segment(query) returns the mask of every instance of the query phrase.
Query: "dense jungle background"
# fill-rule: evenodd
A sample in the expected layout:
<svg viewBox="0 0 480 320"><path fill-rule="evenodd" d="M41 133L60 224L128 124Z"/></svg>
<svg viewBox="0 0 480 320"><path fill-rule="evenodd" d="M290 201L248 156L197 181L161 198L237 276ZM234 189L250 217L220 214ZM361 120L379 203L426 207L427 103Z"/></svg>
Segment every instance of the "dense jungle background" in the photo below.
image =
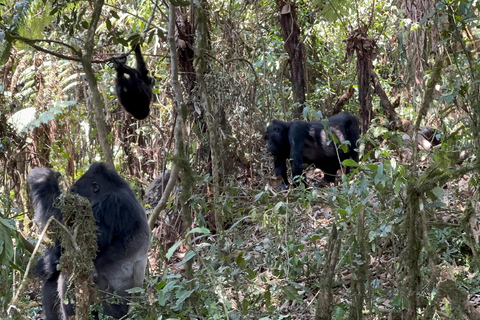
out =
<svg viewBox="0 0 480 320"><path fill-rule="evenodd" d="M0 319L42 319L41 281L27 273L41 231L33 220L34 213L25 177L35 167L47 166L60 173L64 192L96 161L110 162L129 183L146 210L152 232L147 274L143 287L135 289L127 319L480 319L480 235L479 212L480 132L480 3L475 0L313 0L252 0L240 1L194 0L72 1L58 0L0 0ZM308 185L281 191L279 178L275 176L272 156L265 152L264 133L272 119L320 121L345 110L357 116L361 125L360 162L344 161L353 173L338 176L335 184L319 187L322 171L313 169L307 172ZM141 122L134 119L119 106L115 93L115 72L110 59L130 53L134 43L139 43L155 84L150 116ZM126 63L136 65L132 53Z"/></svg>

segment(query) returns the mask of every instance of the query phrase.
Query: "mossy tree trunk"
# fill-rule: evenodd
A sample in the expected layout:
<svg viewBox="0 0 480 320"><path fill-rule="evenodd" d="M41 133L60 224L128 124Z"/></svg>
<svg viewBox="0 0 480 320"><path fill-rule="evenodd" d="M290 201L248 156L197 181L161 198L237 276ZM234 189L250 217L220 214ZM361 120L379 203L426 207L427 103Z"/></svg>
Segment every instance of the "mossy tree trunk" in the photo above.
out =
<svg viewBox="0 0 480 320"><path fill-rule="evenodd" d="M169 22L168 41L170 49L171 63L171 77L172 88L175 95L175 102L177 117L175 128L175 139L174 162L170 179L161 200L155 209L156 217L158 217L159 210L159 206L165 204L176 180L178 175L180 176L182 188L180 198L182 217L182 236L186 237L189 230L191 229L193 221L190 209L189 202L192 192L192 187L194 183L193 177L186 153L186 144L184 140L183 131L188 112L183 96L178 74L179 60L175 38L176 17L175 10L175 6L169 2ZM193 279L192 259L185 264L185 272L187 279ZM152 228L156 219L154 220L150 219L149 223ZM188 236L186 242L190 245L192 237Z"/></svg>
<svg viewBox="0 0 480 320"><path fill-rule="evenodd" d="M212 172L213 184L212 188L214 203L214 209L216 233L220 235L218 245L218 252L220 259L223 255L224 241L222 236L223 226L223 217L222 206L220 198L220 182L221 184L220 171L221 159L223 152L219 129L220 125L217 120L216 113L207 88L204 75L206 71L207 62L205 56L208 46L208 28L207 11L208 5L207 0L200 0L196 10L197 18L197 29L198 33L197 46L198 53L197 58L197 66L196 70L198 91L200 95L200 100L205 113L210 145L211 154Z"/></svg>

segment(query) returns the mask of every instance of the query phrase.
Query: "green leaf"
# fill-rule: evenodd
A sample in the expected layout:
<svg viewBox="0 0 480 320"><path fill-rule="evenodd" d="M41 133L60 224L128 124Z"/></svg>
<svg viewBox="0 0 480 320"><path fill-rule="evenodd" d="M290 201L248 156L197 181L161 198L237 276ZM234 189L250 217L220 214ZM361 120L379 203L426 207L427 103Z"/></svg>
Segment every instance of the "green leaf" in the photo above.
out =
<svg viewBox="0 0 480 320"><path fill-rule="evenodd" d="M250 307L249 299L243 299L242 306L242 314L245 315L249 314L249 305Z"/></svg>
<svg viewBox="0 0 480 320"><path fill-rule="evenodd" d="M195 228L189 231L188 234L195 233L210 234L210 230L204 227L199 227Z"/></svg>
<svg viewBox="0 0 480 320"><path fill-rule="evenodd" d="M278 213L281 207L282 208L284 205L285 204L281 201L277 203L274 208L274 212Z"/></svg>
<svg viewBox="0 0 480 320"><path fill-rule="evenodd" d="M374 184L377 185L381 182L382 182L384 176L383 163L380 163L380 165L378 165L377 172L374 179Z"/></svg>
<svg viewBox="0 0 480 320"><path fill-rule="evenodd" d="M245 259L243 257L243 252L240 252L235 259L235 262L241 267L245 267L246 263Z"/></svg>
<svg viewBox="0 0 480 320"><path fill-rule="evenodd" d="M133 288L125 290L129 293L132 294L144 293L145 291L146 290L140 287L135 287Z"/></svg>
<svg viewBox="0 0 480 320"><path fill-rule="evenodd" d="M303 118L306 119L307 119L308 113L310 108L311 107L307 106L303 109Z"/></svg>
<svg viewBox="0 0 480 320"><path fill-rule="evenodd" d="M402 182L401 179L397 179L395 182L395 189L394 191L396 195L398 195L400 191L402 186Z"/></svg>
<svg viewBox="0 0 480 320"><path fill-rule="evenodd" d="M10 42L6 42L6 43L0 57L0 65L2 66L6 64L11 55L12 45ZM8 35L7 38L8 40Z"/></svg>
<svg viewBox="0 0 480 320"><path fill-rule="evenodd" d="M351 159L347 159L343 161L342 164L349 167L359 167L360 165L355 161Z"/></svg>
<svg viewBox="0 0 480 320"><path fill-rule="evenodd" d="M161 282L157 284L156 289L158 291L165 287L165 285L168 283L166 282L168 281L165 280L161 281Z"/></svg>
<svg viewBox="0 0 480 320"><path fill-rule="evenodd" d="M0 223L1 223L6 227L13 231L14 230L16 230L13 224L13 222L11 222L8 220L1 218L0 219Z"/></svg>
<svg viewBox="0 0 480 320"><path fill-rule="evenodd" d="M256 202L263 196L264 192L262 192L258 193L254 198L255 203Z"/></svg>
<svg viewBox="0 0 480 320"><path fill-rule="evenodd" d="M303 302L302 296L298 294L297 290L294 288L290 286L285 286L282 288L288 300L296 300L300 302Z"/></svg>
<svg viewBox="0 0 480 320"><path fill-rule="evenodd" d="M181 262L177 264L177 267L181 266L196 256L196 254L193 250L189 250L186 255L184 259Z"/></svg>
<svg viewBox="0 0 480 320"><path fill-rule="evenodd" d="M432 192L435 196L436 198L441 200L442 199L443 199L445 193L443 188L437 187L435 187L432 191Z"/></svg>
<svg viewBox="0 0 480 320"><path fill-rule="evenodd" d="M167 252L166 257L168 261L172 256L173 254L176 250L185 240L180 240L171 247L169 249Z"/></svg>
<svg viewBox="0 0 480 320"><path fill-rule="evenodd" d="M179 290L178 292L177 290L176 297L178 298L177 305L182 304L187 298L191 296L191 294L195 291L193 290Z"/></svg>
<svg viewBox="0 0 480 320"><path fill-rule="evenodd" d="M257 276L257 274L252 270L251 269L247 269L246 271L247 273L247 278L251 280L255 279Z"/></svg>
<svg viewBox="0 0 480 320"><path fill-rule="evenodd" d="M8 262L12 259L13 255L13 244L11 236L11 232L9 228L7 228L3 223L1 224L0 225L0 263L4 264L8 264Z"/></svg>
<svg viewBox="0 0 480 320"><path fill-rule="evenodd" d="M110 14L116 19L120 19L120 18L117 13L116 11L112 10L110 10Z"/></svg>

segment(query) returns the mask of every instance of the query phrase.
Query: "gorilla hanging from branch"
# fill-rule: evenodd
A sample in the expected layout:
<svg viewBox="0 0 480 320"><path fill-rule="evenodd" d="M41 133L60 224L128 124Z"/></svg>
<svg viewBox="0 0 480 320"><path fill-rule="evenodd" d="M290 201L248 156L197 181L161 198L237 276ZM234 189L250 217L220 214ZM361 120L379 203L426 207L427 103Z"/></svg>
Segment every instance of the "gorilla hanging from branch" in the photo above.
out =
<svg viewBox="0 0 480 320"><path fill-rule="evenodd" d="M85 174L71 187L70 191L85 197L91 202L92 208L98 228L98 234L97 238L98 250L94 263L95 267L95 281L103 297L104 313L117 319L123 317L127 313L128 309L126 298L128 289L142 285L145 273L150 232L145 213L130 187L110 165L103 163L93 163ZM67 275L62 274L56 269L63 249L58 244L46 250L43 257L38 261L34 271L44 279L43 297L44 309L47 320L60 319L66 319L75 313L72 304L64 304L63 300L66 287ZM42 227L52 214L57 220L62 221L62 212L53 206L53 201L60 193L58 185L59 174L47 168L36 168L29 174L27 181L31 189L32 199L35 210L35 219ZM112 302L110 298L114 292L120 296L118 301Z"/></svg>
<svg viewBox="0 0 480 320"><path fill-rule="evenodd" d="M137 43L134 47L136 62L136 69L127 66L124 59L114 58L112 60L114 68L117 72L116 87L116 94L119 101L123 108L134 117L139 120L145 119L149 114L151 101L153 96L152 91L154 80L148 74L149 72L147 68L141 52L140 46Z"/></svg>

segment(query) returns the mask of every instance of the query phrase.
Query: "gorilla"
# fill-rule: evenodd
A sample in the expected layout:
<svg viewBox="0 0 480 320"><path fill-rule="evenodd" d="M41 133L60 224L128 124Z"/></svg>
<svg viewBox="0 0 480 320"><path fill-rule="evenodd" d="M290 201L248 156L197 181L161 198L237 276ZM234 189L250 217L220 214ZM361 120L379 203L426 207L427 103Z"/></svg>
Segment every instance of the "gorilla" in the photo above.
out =
<svg viewBox="0 0 480 320"><path fill-rule="evenodd" d="M48 219L52 216L59 221L62 222L62 214L60 210L52 205L55 199L60 195L60 191L58 183L59 173L48 168L36 168L28 175L27 180L31 190L31 195L35 213L34 219L42 230L45 226ZM61 252L59 241L56 240L55 245L47 248L43 255L32 270L33 274L45 280L42 291L43 301L43 306L47 319L59 319L57 315L57 311L60 301L57 294L58 280L61 274L57 269Z"/></svg>
<svg viewBox="0 0 480 320"><path fill-rule="evenodd" d="M275 174L284 178L280 189L284 190L289 184L287 173L287 167L286 163L288 159L292 159L292 177L301 176L304 169L304 165L313 165L324 172L324 181L334 183L337 171L341 166L340 161L351 158L358 163L358 153L355 149L360 133L358 122L355 116L349 113L341 113L328 118L328 127L337 137L340 142L349 141L350 144L346 153L341 150L341 148L336 149L334 142L327 143L330 139L325 132L323 122L317 122L295 121L286 122L278 120L273 120L267 128L267 132L264 138L266 142L266 149L274 156Z"/></svg>
<svg viewBox="0 0 480 320"><path fill-rule="evenodd" d="M149 114L150 108L150 103L153 97L152 90L154 84L154 80L148 76L149 71L143 58L139 44L134 46L134 48L136 61L137 65L135 69L125 65L125 61L116 58L112 59L113 65L117 72L116 87L116 94L122 107L135 118L139 120L145 119Z"/></svg>
<svg viewBox="0 0 480 320"><path fill-rule="evenodd" d="M93 163L85 174L71 187L70 191L88 198L91 204L98 228L97 242L98 250L94 263L95 267L94 278L96 284L102 295L104 314L119 319L128 313L127 290L134 287L142 286L146 266L150 232L144 210L126 181L109 165L105 163ZM43 277L45 281L43 292L44 307L47 320L54 319L66 319L74 314L73 306L64 304L63 299L66 288L67 276L60 273L57 269L58 260L61 255L61 249L57 243L54 247L47 249L43 257L39 260L35 269L35 273ZM35 209L35 218L41 226L52 215L61 221L61 212L52 206L54 199L60 194L58 186L58 173L46 168L36 168L29 175L27 179L32 195L32 199ZM114 302L109 301L114 292L121 298Z"/></svg>

